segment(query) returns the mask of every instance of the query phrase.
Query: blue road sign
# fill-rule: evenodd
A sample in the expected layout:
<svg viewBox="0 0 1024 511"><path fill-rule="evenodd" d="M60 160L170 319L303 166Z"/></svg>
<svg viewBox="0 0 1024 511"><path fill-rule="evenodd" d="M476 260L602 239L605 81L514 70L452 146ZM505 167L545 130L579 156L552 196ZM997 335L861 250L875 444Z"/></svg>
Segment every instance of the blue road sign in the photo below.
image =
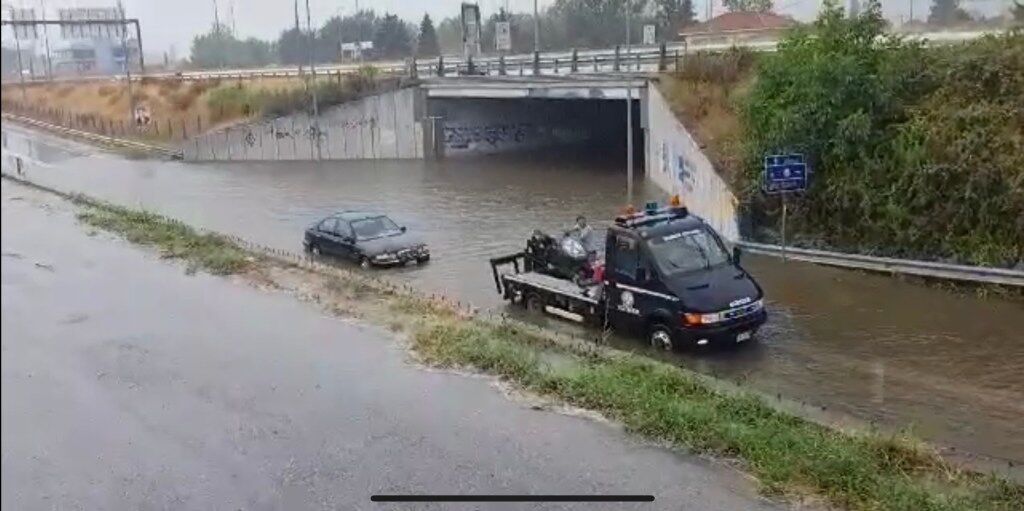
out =
<svg viewBox="0 0 1024 511"><path fill-rule="evenodd" d="M765 157L764 164L764 192L771 194L806 190L808 182L808 170L802 154L789 154L787 155L770 155Z"/></svg>

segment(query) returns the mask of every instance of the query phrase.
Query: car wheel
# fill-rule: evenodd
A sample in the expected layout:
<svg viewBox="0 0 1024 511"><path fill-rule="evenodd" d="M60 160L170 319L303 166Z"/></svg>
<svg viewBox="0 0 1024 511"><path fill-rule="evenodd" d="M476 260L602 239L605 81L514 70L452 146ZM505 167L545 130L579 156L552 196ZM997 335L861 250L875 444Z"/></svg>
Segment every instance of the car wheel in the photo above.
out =
<svg viewBox="0 0 1024 511"><path fill-rule="evenodd" d="M419 264L425 264L425 263L430 261L430 256L424 256L426 257L417 258L416 261Z"/></svg>
<svg viewBox="0 0 1024 511"><path fill-rule="evenodd" d="M364 269L368 269L372 266L371 265L370 259L365 256L361 256L359 259L359 266Z"/></svg>
<svg viewBox="0 0 1024 511"><path fill-rule="evenodd" d="M667 351L672 351L674 348L671 332L668 327L660 323L657 323L650 326L648 330L647 339L650 345L657 349Z"/></svg>
<svg viewBox="0 0 1024 511"><path fill-rule="evenodd" d="M320 256L322 253L320 248L319 245L315 244L311 244L309 248L309 252L314 256Z"/></svg>
<svg viewBox="0 0 1024 511"><path fill-rule="evenodd" d="M531 313L540 314L544 312L544 302L541 296L537 293L529 293L526 297L524 304L527 311Z"/></svg>

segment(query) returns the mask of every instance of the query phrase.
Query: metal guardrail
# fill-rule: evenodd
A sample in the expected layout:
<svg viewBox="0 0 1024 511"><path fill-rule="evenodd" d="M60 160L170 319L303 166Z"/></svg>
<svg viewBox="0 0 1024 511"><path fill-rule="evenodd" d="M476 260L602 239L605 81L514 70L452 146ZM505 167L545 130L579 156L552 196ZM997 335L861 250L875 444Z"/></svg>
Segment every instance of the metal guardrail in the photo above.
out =
<svg viewBox="0 0 1024 511"><path fill-rule="evenodd" d="M694 34L704 37L725 37L725 42L692 43L686 40L666 43L664 54L658 46L635 45L628 53L621 47L618 52L613 48L574 51L566 50L545 52L535 56L531 54L519 54L503 56L485 56L472 60L478 74L501 76L501 61L504 61L505 74L528 76L536 74L547 75L620 72L643 73L675 68L690 53L701 51L724 51L738 46L757 51L774 51L778 40L745 40L729 39L759 32L778 32L759 29L751 31L736 31L713 34ZM174 78L185 81L225 79L279 78L305 76L309 72L297 67L215 70L154 73L132 76L132 80L159 78ZM469 62L458 56L444 56L440 59L416 59L416 74L420 76L439 76L438 69L442 70L440 75L457 76L469 69ZM906 38L927 40L939 44L972 40L997 31L979 31L906 34ZM411 61L367 62L381 73L398 74L411 74ZM318 64L317 74L332 76L358 71L362 64ZM85 81L124 80L123 75L89 77L67 77L66 81Z"/></svg>
<svg viewBox="0 0 1024 511"><path fill-rule="evenodd" d="M174 158L181 159L181 152L163 147L125 139L116 138L66 127L12 114L2 113L2 118L8 121L30 126L48 131L81 139L96 143L110 145L164 155Z"/></svg>
<svg viewBox="0 0 1024 511"><path fill-rule="evenodd" d="M863 255L786 246L785 251L786 258L826 265L884 273L909 275L928 278L1000 285L1015 287L1024 287L1024 271L1012 269L951 264L935 262ZM776 256L782 256L782 246L745 241L738 241L737 245L752 253Z"/></svg>

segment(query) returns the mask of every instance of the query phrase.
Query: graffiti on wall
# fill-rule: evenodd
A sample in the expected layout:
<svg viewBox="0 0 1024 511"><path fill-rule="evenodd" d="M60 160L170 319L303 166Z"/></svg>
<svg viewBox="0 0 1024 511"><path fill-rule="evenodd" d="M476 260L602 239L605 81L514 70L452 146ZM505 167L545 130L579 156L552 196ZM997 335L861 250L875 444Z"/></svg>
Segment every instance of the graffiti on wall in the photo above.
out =
<svg viewBox="0 0 1024 511"><path fill-rule="evenodd" d="M463 149L469 148L471 144L486 143L495 148L499 143L522 143L533 125L526 123L515 123L511 124L482 125L474 126L444 126L444 137L446 148Z"/></svg>
<svg viewBox="0 0 1024 511"><path fill-rule="evenodd" d="M667 142L662 142L661 147L661 170L663 173L673 175L679 184L681 193L692 193L695 188L695 166L685 158L684 154L674 154L675 151L671 148Z"/></svg>

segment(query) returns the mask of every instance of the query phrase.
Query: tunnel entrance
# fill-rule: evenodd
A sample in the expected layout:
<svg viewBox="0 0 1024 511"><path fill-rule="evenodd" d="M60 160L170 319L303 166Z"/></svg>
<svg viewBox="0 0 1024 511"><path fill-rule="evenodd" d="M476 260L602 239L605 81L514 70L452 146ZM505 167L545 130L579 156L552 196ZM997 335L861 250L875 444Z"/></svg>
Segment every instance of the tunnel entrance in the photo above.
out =
<svg viewBox="0 0 1024 511"><path fill-rule="evenodd" d="M460 158L499 155L504 159L531 159L587 161L605 167L625 170L627 163L627 114L624 99L472 98L431 98L428 102L428 114L438 131L434 141L440 158ZM642 128L640 99L632 99L634 172L639 175L644 169L644 132Z"/></svg>

